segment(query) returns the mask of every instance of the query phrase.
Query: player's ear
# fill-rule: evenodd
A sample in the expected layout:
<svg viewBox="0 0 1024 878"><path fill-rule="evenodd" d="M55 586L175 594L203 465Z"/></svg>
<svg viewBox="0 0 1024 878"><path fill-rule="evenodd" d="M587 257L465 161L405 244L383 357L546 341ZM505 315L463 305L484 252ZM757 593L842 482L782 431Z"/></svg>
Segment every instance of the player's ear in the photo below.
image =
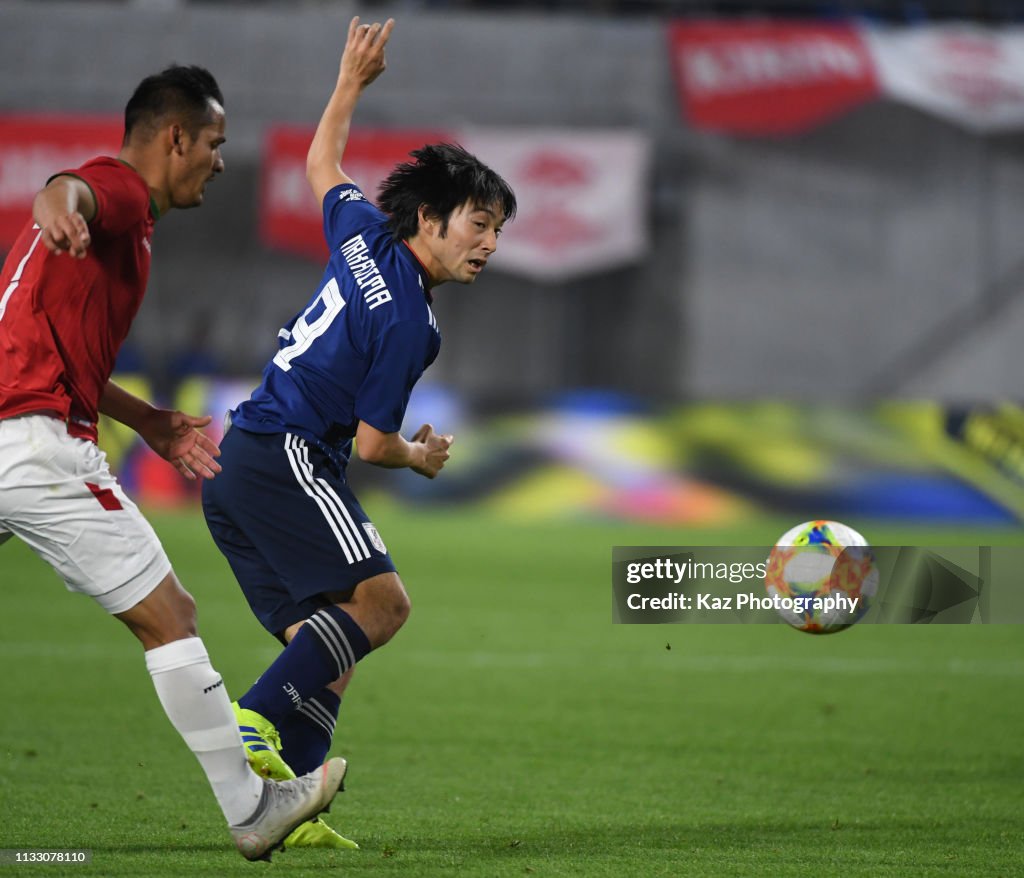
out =
<svg viewBox="0 0 1024 878"><path fill-rule="evenodd" d="M418 228L420 232L424 233L435 237L441 225L441 219L425 202L418 207Z"/></svg>
<svg viewBox="0 0 1024 878"><path fill-rule="evenodd" d="M170 126L168 134L171 142L172 151L180 155L184 153L183 132L181 126L176 124Z"/></svg>

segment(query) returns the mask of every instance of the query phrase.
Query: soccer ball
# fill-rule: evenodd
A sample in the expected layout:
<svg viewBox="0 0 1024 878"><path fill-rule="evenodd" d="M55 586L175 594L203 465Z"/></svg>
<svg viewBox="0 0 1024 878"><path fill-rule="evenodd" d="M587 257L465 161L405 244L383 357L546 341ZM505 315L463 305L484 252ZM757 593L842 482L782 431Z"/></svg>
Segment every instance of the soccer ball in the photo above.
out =
<svg viewBox="0 0 1024 878"><path fill-rule="evenodd" d="M786 532L778 541L769 556L765 577L766 589L778 614L791 626L807 633L820 634L834 633L850 627L864 615L878 588L879 574L874 555L863 536L854 529L835 521L818 520L803 523Z"/></svg>

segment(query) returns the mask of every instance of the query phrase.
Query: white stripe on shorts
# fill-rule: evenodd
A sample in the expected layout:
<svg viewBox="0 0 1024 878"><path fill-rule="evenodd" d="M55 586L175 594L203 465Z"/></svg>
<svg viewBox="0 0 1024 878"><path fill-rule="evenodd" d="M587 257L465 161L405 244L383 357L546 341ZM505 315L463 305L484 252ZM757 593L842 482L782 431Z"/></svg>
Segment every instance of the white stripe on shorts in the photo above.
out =
<svg viewBox="0 0 1024 878"><path fill-rule="evenodd" d="M285 445L286 454L297 481L307 495L316 502L350 565L368 559L370 553L349 512L342 501L328 484L314 476L305 440L293 434L286 434Z"/></svg>
<svg viewBox="0 0 1024 878"><path fill-rule="evenodd" d="M360 529L353 520L349 511L342 500L328 483L322 479L318 479L313 476L313 468L309 458L309 448L300 438L302 459L305 470L314 484L314 489L320 489L325 497L330 501L338 514L344 531L353 545L353 552L364 560L370 557L370 552L363 537Z"/></svg>

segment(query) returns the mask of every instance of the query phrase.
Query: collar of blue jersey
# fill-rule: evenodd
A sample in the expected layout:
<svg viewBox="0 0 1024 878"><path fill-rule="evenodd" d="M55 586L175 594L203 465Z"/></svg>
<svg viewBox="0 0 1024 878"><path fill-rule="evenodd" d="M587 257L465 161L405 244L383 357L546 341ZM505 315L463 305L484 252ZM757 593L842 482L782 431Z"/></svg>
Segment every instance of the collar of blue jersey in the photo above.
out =
<svg viewBox="0 0 1024 878"><path fill-rule="evenodd" d="M433 304L433 297L430 288L429 282L430 278L425 268L419 258L409 245L407 241L403 240L402 242L412 259L420 275L421 287L423 289L426 300L428 304Z"/></svg>

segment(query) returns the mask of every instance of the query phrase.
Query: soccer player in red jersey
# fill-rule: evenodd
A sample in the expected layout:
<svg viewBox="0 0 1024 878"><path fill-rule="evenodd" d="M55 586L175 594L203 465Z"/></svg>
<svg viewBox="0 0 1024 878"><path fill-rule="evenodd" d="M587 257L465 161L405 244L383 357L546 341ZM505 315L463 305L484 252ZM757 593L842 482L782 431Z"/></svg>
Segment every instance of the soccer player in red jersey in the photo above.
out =
<svg viewBox="0 0 1024 878"><path fill-rule="evenodd" d="M147 667L166 713L204 769L240 852L249 859L264 857L297 827L326 808L342 783L346 762L337 758L298 779L281 783L267 781L250 771L228 696L196 632L195 602L178 581L154 531L111 474L95 440L99 412L128 425L188 478L212 478L219 471L217 446L199 430L210 420L153 407L110 381L116 356L144 296L150 265L151 238L155 221L170 209L201 206L206 186L224 167L220 149L225 140L223 97L213 76L201 67L173 66L142 81L126 105L124 141L117 158L101 157L54 175L34 199L32 217L16 241L0 273L0 543L16 534L59 573L70 590L90 595L127 626L143 645Z"/></svg>

